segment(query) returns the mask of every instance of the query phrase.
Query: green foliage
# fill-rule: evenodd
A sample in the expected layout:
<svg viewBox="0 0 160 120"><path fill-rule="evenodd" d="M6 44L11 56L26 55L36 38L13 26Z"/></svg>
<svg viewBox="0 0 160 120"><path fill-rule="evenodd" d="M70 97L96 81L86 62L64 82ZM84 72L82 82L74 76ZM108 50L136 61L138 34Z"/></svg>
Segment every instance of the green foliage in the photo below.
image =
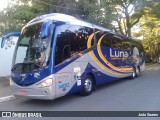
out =
<svg viewBox="0 0 160 120"><path fill-rule="evenodd" d="M144 14L139 24L141 29L140 34L138 35L143 36L143 43L145 50L149 57L150 54L150 56L149 60L150 59L153 61L158 60L158 59L160 56L160 20L160 16L156 16L159 14L158 6L160 6L160 2L158 0L154 0L150 2L149 6L146 6L144 10L145 13Z"/></svg>
<svg viewBox="0 0 160 120"><path fill-rule="evenodd" d="M33 3L29 0L14 0L15 4L11 4L8 8L3 11L0 12L0 32L1 34L5 34L12 31L20 31L23 26L32 19L37 16L43 14L47 12L48 8L46 7L43 6L45 5L38 4L34 2Z"/></svg>
<svg viewBox="0 0 160 120"><path fill-rule="evenodd" d="M143 9L144 11L144 6L146 6L148 2L147 0L110 0L110 2L115 9L114 8L115 13L117 16L118 17L114 20L117 22L118 26L115 26L116 31L120 32L120 33L125 35L131 37L132 33L131 35L132 31L131 30L133 26L137 24L142 16L143 16L144 12Z"/></svg>
<svg viewBox="0 0 160 120"><path fill-rule="evenodd" d="M113 8L110 3L105 0L101 0L100 4L92 2L82 1L75 4L77 4L77 8L80 9L82 9L89 12L88 13L84 18L85 19L88 21L92 22L92 23L100 25L109 29L111 29L113 26L112 27L111 23L115 17L116 16L112 14ZM85 7L84 5L85 3Z"/></svg>
<svg viewBox="0 0 160 120"><path fill-rule="evenodd" d="M151 11L152 14L156 16L155 17L160 19L160 0L153 0L152 3L151 7L153 8Z"/></svg>
<svg viewBox="0 0 160 120"><path fill-rule="evenodd" d="M35 17L43 14L47 14L51 12L56 12L63 13L75 16L86 20L96 24L101 25L110 29L114 26L111 25L112 20L116 17L112 14L113 8L106 0L101 0L101 4L97 4L97 2L92 0L93 1L80 0L77 2L74 1L76 0L40 0L42 1L36 0L13 0L14 2L14 4L10 4L10 6L6 9L5 10L0 12L0 32L3 34L5 34L12 31L20 31L23 26L29 21Z"/></svg>

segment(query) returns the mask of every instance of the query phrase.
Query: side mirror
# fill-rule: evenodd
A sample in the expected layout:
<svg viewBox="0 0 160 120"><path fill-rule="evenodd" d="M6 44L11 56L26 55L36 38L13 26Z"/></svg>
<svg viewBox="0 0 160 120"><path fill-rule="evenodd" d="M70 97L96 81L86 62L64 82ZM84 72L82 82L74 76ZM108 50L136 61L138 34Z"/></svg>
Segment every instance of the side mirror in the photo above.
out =
<svg viewBox="0 0 160 120"><path fill-rule="evenodd" d="M41 39L44 39L48 37L50 32L50 27L53 22L54 21L49 21L45 23L43 23L41 30Z"/></svg>
<svg viewBox="0 0 160 120"><path fill-rule="evenodd" d="M3 48L5 44L5 41L10 37L15 36L20 37L21 35L21 33L19 32L12 32L7 34L2 38L1 47L2 48Z"/></svg>
<svg viewBox="0 0 160 120"><path fill-rule="evenodd" d="M41 30L41 37L40 35L41 39L45 39L49 36L51 25L51 24L55 23L53 24L60 25L65 24L65 22L59 21L54 21L50 20L44 23L43 24Z"/></svg>

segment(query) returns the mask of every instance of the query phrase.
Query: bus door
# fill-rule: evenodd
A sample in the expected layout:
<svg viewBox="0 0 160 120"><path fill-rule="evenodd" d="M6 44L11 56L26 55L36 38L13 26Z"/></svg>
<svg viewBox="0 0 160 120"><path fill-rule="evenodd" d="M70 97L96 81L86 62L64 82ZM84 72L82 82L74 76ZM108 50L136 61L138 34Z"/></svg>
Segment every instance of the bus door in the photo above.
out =
<svg viewBox="0 0 160 120"><path fill-rule="evenodd" d="M57 28L58 30L56 43L55 54L55 68L56 74L55 72L56 89L56 97L58 97L66 95L68 93L72 86L71 81L72 64L70 62L71 57L70 54L70 48L71 50L70 46L69 33L67 30L68 29L68 25L62 25Z"/></svg>
<svg viewBox="0 0 160 120"><path fill-rule="evenodd" d="M55 83L56 87L56 98L59 97L66 95L69 91L71 87L71 73L67 72L63 72L55 74L55 78L56 84Z"/></svg>

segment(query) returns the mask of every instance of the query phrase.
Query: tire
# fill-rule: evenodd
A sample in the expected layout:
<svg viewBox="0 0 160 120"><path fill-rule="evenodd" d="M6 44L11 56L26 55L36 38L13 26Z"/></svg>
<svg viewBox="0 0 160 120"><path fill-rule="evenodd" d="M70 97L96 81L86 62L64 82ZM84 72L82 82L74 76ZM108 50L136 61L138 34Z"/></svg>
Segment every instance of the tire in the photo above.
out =
<svg viewBox="0 0 160 120"><path fill-rule="evenodd" d="M136 69L137 68L133 67L133 71L131 77L131 79L135 79L136 75Z"/></svg>
<svg viewBox="0 0 160 120"><path fill-rule="evenodd" d="M136 77L139 77L140 75L140 68L138 66L136 72Z"/></svg>
<svg viewBox="0 0 160 120"><path fill-rule="evenodd" d="M81 95L86 96L90 95L93 91L94 89L94 87L93 78L88 75L84 81L83 84L83 88L81 92Z"/></svg>

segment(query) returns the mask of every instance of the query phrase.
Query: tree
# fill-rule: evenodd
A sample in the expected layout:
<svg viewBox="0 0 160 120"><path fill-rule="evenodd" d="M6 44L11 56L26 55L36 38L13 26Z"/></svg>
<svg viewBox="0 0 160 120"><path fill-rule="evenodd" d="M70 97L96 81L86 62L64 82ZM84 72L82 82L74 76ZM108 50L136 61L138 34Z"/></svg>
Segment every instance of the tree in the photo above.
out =
<svg viewBox="0 0 160 120"><path fill-rule="evenodd" d="M101 25L105 27L112 28L111 23L114 18L114 15L112 15L113 8L112 7L109 3L108 1L104 0L97 2L97 0L88 0L90 1L82 0L78 0L77 2L74 0L40 0L42 1L36 0L14 0L14 4L10 4L10 6L6 9L4 11L0 12L0 22L1 20L0 27L0 32L3 34L5 34L12 31L20 31L23 26L29 21L35 17L43 14L47 14L53 12L63 13L75 16L86 20L96 24Z"/></svg>
<svg viewBox="0 0 160 120"><path fill-rule="evenodd" d="M77 9L85 11L84 12L84 14L80 13L80 15L78 12L78 15L79 17L84 19L95 24L96 24L100 25L109 29L112 29L113 28L112 24L111 24L113 20L115 17L116 16L112 14L113 8L109 2L105 0L98 1L96 0L90 0L88 1L84 0L80 0L82 1L78 0L80 1L78 2L73 6L76 6Z"/></svg>
<svg viewBox="0 0 160 120"><path fill-rule="evenodd" d="M145 7L144 12L145 13L140 21L139 25L141 29L139 35L139 36L143 36L143 44L147 55L150 55L150 57L152 61L156 60L157 61L160 56L160 16L158 16L159 12L159 9L158 9L160 5L160 2L157 0L153 0L149 5Z"/></svg>
<svg viewBox="0 0 160 120"><path fill-rule="evenodd" d="M15 3L14 4L10 4L10 6L3 11L0 12L0 30L1 34L5 34L9 32L16 31L20 31L23 26L28 22L35 17L45 13L48 12L48 7L41 4L38 4L34 2L33 1L33 4L31 0L14 0Z"/></svg>
<svg viewBox="0 0 160 120"><path fill-rule="evenodd" d="M115 19L116 23L117 21L118 27L115 28L116 32L118 30L121 34L131 37L131 28L136 24L137 24L144 13L143 8L144 10L145 5L147 4L147 0L110 0L111 3L115 9L115 13L117 16L116 21Z"/></svg>
<svg viewBox="0 0 160 120"><path fill-rule="evenodd" d="M90 1L82 0L56 0L49 2L51 4L49 4L45 2L42 2L35 0L39 3L45 4L51 7L50 11L53 12L63 13L71 15L88 21L106 27L112 28L111 23L115 16L112 13L113 9L111 5L109 5L109 2L105 0L88 0Z"/></svg>

